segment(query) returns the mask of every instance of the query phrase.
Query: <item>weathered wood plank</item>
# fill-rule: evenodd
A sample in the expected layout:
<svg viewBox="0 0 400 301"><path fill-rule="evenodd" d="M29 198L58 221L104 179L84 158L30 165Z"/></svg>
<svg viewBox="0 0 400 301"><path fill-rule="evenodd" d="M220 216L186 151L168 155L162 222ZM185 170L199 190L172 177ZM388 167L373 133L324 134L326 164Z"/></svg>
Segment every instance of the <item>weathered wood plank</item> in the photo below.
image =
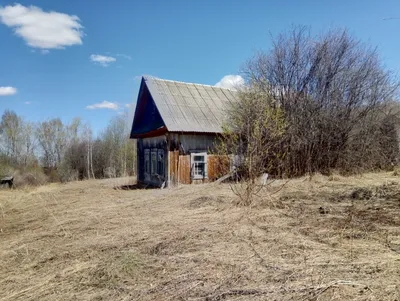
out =
<svg viewBox="0 0 400 301"><path fill-rule="evenodd" d="M190 184L191 182L191 176L190 159L190 155L181 155L183 156L179 156L179 164L178 168L179 176L179 183L184 184Z"/></svg>
<svg viewBox="0 0 400 301"><path fill-rule="evenodd" d="M179 176L178 171L179 152L180 151L169 151L169 160L170 164L169 168L170 172L171 182L172 185L177 185Z"/></svg>
<svg viewBox="0 0 400 301"><path fill-rule="evenodd" d="M208 155L207 164L208 177L209 181L214 181L223 176L229 173L230 169L230 162L229 157L225 156L217 155Z"/></svg>

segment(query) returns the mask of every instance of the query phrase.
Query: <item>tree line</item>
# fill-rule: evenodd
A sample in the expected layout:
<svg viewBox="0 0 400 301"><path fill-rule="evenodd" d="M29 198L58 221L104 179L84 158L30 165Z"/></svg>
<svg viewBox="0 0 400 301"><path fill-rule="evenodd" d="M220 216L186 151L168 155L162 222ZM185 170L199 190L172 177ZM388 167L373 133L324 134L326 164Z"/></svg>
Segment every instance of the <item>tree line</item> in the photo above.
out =
<svg viewBox="0 0 400 301"><path fill-rule="evenodd" d="M69 181L73 180L125 176L134 174L136 162L136 142L129 139L130 130L126 115L120 115L113 118L102 132L95 137L90 126L79 118L75 118L68 124L63 123L59 117L41 122L32 122L26 120L12 111L7 110L1 115L0 128L0 176L17 174L16 183L21 180L21 184L39 184L49 181Z"/></svg>

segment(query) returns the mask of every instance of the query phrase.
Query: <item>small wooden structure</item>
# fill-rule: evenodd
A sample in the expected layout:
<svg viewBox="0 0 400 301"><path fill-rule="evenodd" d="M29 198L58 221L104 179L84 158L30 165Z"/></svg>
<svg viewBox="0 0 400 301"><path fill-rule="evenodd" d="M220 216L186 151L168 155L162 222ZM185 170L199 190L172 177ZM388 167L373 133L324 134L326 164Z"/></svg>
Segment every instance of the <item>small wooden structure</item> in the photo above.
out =
<svg viewBox="0 0 400 301"><path fill-rule="evenodd" d="M179 184L201 183L215 180L229 172L229 161L227 157L221 157L214 154L219 135L223 132L222 126L226 111L232 103L237 101L237 95L235 91L218 87L166 80L149 77L142 77L130 138L137 139L137 168L138 182L159 186L171 186Z"/></svg>
<svg viewBox="0 0 400 301"><path fill-rule="evenodd" d="M13 186L13 182L14 178L11 176L7 177L4 177L0 179L0 185L3 185L8 184L8 187L11 189Z"/></svg>

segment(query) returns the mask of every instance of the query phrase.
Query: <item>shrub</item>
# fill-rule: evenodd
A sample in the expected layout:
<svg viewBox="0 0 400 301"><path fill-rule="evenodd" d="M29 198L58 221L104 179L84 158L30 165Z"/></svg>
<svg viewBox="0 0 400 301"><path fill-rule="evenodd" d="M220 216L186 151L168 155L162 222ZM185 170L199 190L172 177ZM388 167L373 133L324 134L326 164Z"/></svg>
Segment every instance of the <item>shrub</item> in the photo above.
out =
<svg viewBox="0 0 400 301"><path fill-rule="evenodd" d="M14 185L17 189L18 188L29 186L36 186L45 185L49 180L47 176L46 176L41 168L31 168L33 169L26 170L22 172L19 170L15 170L12 175L14 176Z"/></svg>

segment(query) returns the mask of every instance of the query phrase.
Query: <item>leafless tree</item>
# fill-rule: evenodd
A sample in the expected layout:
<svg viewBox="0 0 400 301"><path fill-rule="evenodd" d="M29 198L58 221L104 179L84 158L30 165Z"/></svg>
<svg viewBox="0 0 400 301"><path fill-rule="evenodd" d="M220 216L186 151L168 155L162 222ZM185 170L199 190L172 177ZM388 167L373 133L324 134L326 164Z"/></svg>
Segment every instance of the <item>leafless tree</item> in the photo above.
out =
<svg viewBox="0 0 400 301"><path fill-rule="evenodd" d="M134 166L136 156L135 149L135 145L133 141L129 139L129 127L127 124L126 115L119 115L112 119L100 137L103 141L101 151L105 154L107 154L107 168L113 175L124 176L133 172L134 171L130 167L128 171L128 166Z"/></svg>
<svg viewBox="0 0 400 301"><path fill-rule="evenodd" d="M93 167L93 133L91 128L88 124L84 126L83 132L83 136L84 142L86 145L86 165L87 163L86 169L87 177L88 179L93 178L95 178Z"/></svg>
<svg viewBox="0 0 400 301"><path fill-rule="evenodd" d="M67 134L64 126L62 122L59 118L55 118L57 119L53 119L39 123L36 132L38 142L41 149L43 166L53 169L60 165L62 161L65 148L67 144Z"/></svg>
<svg viewBox="0 0 400 301"><path fill-rule="evenodd" d="M19 163L19 160L22 149L22 142L23 122L21 118L13 111L6 110L3 114L1 118L0 127L0 136L1 140L2 152L12 160L15 164Z"/></svg>
<svg viewBox="0 0 400 301"><path fill-rule="evenodd" d="M22 147L22 151L21 158L23 166L26 167L36 162L35 152L36 146L36 141L34 133L35 129L35 124L31 122L23 122L22 127L21 139Z"/></svg>
<svg viewBox="0 0 400 301"><path fill-rule="evenodd" d="M286 138L282 145L287 151L284 168L281 172L290 176L295 176L318 171L327 172L333 168L338 168L341 156L345 151L354 128L373 113L379 105L394 97L398 84L390 73L383 68L376 49L367 46L354 38L345 30L335 30L319 36L312 36L306 27L298 27L273 39L272 49L268 52L260 52L250 59L243 70L248 82L266 92L270 91L278 106L284 113L287 124Z"/></svg>

